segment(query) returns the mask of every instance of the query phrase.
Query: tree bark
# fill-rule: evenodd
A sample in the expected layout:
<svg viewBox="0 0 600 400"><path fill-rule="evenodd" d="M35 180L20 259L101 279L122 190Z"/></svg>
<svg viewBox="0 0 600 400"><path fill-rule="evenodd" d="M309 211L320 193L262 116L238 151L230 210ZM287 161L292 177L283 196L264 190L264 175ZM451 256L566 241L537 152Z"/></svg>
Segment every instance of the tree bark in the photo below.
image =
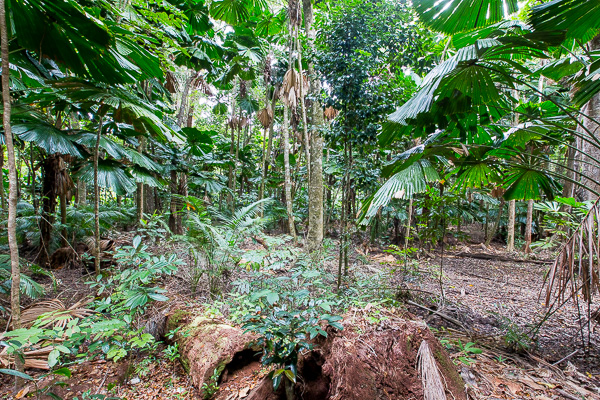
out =
<svg viewBox="0 0 600 400"><path fill-rule="evenodd" d="M67 230L66 226L67 222L67 194L61 191L59 195L61 215L61 224L63 227L61 235L61 246L64 247L68 246L67 234Z"/></svg>
<svg viewBox="0 0 600 400"><path fill-rule="evenodd" d="M4 178L3 174L4 160L4 146L0 144L0 209L5 210L6 205L5 204L6 202L4 186Z"/></svg>
<svg viewBox="0 0 600 400"><path fill-rule="evenodd" d="M99 149L100 142L103 126L103 120L102 115L100 115L96 141L94 152L94 218L94 267L96 275L100 275L100 221L99 216L100 194L98 179Z"/></svg>
<svg viewBox="0 0 600 400"><path fill-rule="evenodd" d="M321 85L320 81L316 75L313 62L310 53L307 59L308 74L309 80L309 89L308 98L310 98L311 112L310 147L310 170L308 194L309 196L309 219L307 239L307 247L309 252L320 251L322 246L324 232L323 185L323 137L321 132L324 124L323 112L319 101L318 101L321 91ZM305 28L307 43L310 52L314 52L315 46L316 31L314 28L314 17L312 0L303 0L303 5Z"/></svg>
<svg viewBox="0 0 600 400"><path fill-rule="evenodd" d="M46 266L49 262L49 255L51 238L53 227L55 221L56 201L58 184L57 180L59 165L59 156L51 155L44 158L42 166L42 210L40 224L40 249L36 262L42 266Z"/></svg>
<svg viewBox="0 0 600 400"><path fill-rule="evenodd" d="M178 235L182 234L181 219L179 207L179 202L176 195L178 195L179 189L178 179L178 175L177 171L173 169L170 173L170 188L171 196L170 205L169 228L173 234Z"/></svg>
<svg viewBox="0 0 600 400"><path fill-rule="evenodd" d="M284 175L285 197L288 220L288 230L290 235L296 239L296 235L293 211L291 183L290 157L289 136L288 107L284 105L284 123L283 134L284 156Z"/></svg>
<svg viewBox="0 0 600 400"><path fill-rule="evenodd" d="M272 149L273 131L273 127L275 119L275 113L276 99L275 94L279 88L275 87L273 98L271 100L271 109L273 113L273 117L270 124L268 128L269 133L267 138L267 132L265 129L265 136L263 146L263 164L262 177L259 191L259 200L262 200L265 196L265 186L269 163L270 161L270 156ZM266 96L266 101L268 101L268 93ZM261 209L261 216L263 212Z"/></svg>
<svg viewBox="0 0 600 400"><path fill-rule="evenodd" d="M296 44L298 55L298 60L300 79L299 92L303 126L303 136L305 151L308 181L310 182L310 165L311 167L310 158L310 151L309 136L307 124L307 118L306 103L305 99L306 93L304 93L304 74L302 62L302 47L300 41L298 37L298 32L296 29Z"/></svg>
<svg viewBox="0 0 600 400"><path fill-rule="evenodd" d="M583 176L581 181L583 189L588 188L600 193L600 167L593 159L600 160L600 146L596 142L600 137L600 127L597 122L600 117L600 94L595 94L582 109L582 124L586 129L578 129L582 135L586 136L593 135L587 141L579 140L580 147L578 148L583 151L580 153L581 165L581 172ZM600 34L590 41L590 50L596 50L600 49ZM584 200L596 200L596 196L591 191L585 190ZM592 179L585 178L586 176Z"/></svg>
<svg viewBox="0 0 600 400"><path fill-rule="evenodd" d="M77 183L77 204L80 205L85 205L87 202L87 185L85 181L81 179L79 179Z"/></svg>
<svg viewBox="0 0 600 400"><path fill-rule="evenodd" d="M412 196L409 200L409 202L407 216L406 230L404 248L405 250L408 249L409 242L410 236L410 231L412 218L413 208L413 200Z"/></svg>
<svg viewBox="0 0 600 400"><path fill-rule="evenodd" d="M514 251L515 229L516 205L516 200L509 200L508 217L508 225L507 229L508 231L507 242L507 246L506 251L510 252Z"/></svg>
<svg viewBox="0 0 600 400"><path fill-rule="evenodd" d="M528 254L532 252L530 247L532 240L532 231L533 209L533 200L528 200L527 216L526 220L525 235L525 239L524 252Z"/></svg>
<svg viewBox="0 0 600 400"><path fill-rule="evenodd" d="M0 0L0 44L2 72L3 123L4 135L7 151L7 157L9 173L9 196L7 228L11 262L11 316L14 329L21 329L20 290L20 275L19 254L16 233L16 224L18 193L17 192L17 173L11 123L10 71L9 62L9 55L8 36L6 16L6 7L5 0ZM23 363L20 357L15 357L16 369L23 372ZM22 379L15 379L17 389L22 385Z"/></svg>
<svg viewBox="0 0 600 400"><path fill-rule="evenodd" d="M488 235L485 245L486 247L490 245L498 229L502 215L503 211L504 204L505 202L503 198L502 198L500 202L499 208L498 212L497 217L492 227L491 231Z"/></svg>

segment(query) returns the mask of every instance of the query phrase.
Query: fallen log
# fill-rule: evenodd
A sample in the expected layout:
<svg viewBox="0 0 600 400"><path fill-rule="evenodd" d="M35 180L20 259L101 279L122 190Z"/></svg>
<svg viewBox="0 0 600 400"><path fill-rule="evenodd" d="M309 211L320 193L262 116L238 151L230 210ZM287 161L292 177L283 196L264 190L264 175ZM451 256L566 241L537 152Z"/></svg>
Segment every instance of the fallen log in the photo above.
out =
<svg viewBox="0 0 600 400"><path fill-rule="evenodd" d="M389 398L399 399L404 398L435 398L430 391L434 386L438 397L440 392L440 385L430 385L425 378L439 373L447 399L466 400L463 380L442 346L424 323L400 318L395 318L376 325L368 322L362 314L356 312L344 321L345 328L342 332L329 327L327 337L319 337L314 342L314 349L301 355L297 370L298 378L294 388L297 399L334 400L355 400L378 399L383 392ZM188 313L179 312L169 317L167 331L178 328L175 340L179 344L184 366L191 376L193 382L203 396L211 396L205 389L212 384L219 384L235 359L241 357L255 363L259 358L258 348L254 344L257 336L243 333L239 328L228 325L224 321L202 317L194 317ZM281 385L278 391L274 391L271 380L266 377L254 384L244 396L244 400L285 400L286 396ZM213 398L225 400L231 393L217 393Z"/></svg>
<svg viewBox="0 0 600 400"><path fill-rule="evenodd" d="M197 387L203 396L209 395L208 390L217 386L228 365L238 358L253 360L259 359L261 348L255 345L257 337L251 334L246 334L240 329L232 326L219 319L209 318L201 316L195 317L189 312L178 311L167 317L166 328L165 332L176 331L173 339L179 346L180 360L186 372L191 376L193 384Z"/></svg>
<svg viewBox="0 0 600 400"><path fill-rule="evenodd" d="M525 263L540 264L546 264L553 263L555 260L542 260L522 259L503 256L495 254L483 253L476 253L460 252L453 254L448 254L447 257L459 257L479 259L487 260L491 260L505 262Z"/></svg>

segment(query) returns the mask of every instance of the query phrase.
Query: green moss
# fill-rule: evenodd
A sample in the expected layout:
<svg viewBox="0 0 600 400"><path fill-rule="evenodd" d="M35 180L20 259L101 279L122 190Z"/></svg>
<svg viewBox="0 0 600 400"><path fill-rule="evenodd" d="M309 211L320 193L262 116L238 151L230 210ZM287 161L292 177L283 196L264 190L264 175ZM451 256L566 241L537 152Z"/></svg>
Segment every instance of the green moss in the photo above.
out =
<svg viewBox="0 0 600 400"><path fill-rule="evenodd" d="M187 375L188 373L189 375L190 369L189 360L185 357L180 357L180 361L183 368Z"/></svg>
<svg viewBox="0 0 600 400"><path fill-rule="evenodd" d="M462 391L464 390L464 382L463 380L456 370L454 365L447 356L446 358L440 349L434 351L434 356L440 365L442 370L443 375L450 378L453 382L456 388Z"/></svg>
<svg viewBox="0 0 600 400"><path fill-rule="evenodd" d="M175 329L183 323L181 322L185 320L192 314L188 311L182 310L176 310L168 319L166 325L166 331L167 333Z"/></svg>

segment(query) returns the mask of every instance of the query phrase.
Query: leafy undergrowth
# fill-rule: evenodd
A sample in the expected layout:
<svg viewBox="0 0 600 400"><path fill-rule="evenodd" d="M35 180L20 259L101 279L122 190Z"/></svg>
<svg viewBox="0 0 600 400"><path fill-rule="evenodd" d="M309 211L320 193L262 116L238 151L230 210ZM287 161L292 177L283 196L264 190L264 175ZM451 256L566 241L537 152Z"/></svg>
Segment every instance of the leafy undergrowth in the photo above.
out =
<svg viewBox="0 0 600 400"><path fill-rule="evenodd" d="M471 397L477 399L554 399L559 398L598 399L597 366L572 337L578 326L569 305L550 319L532 341L527 331L545 312L536 297L545 266L539 264L515 263L459 257L454 253L446 253L441 278L445 294L443 301L439 295L439 258L404 261L402 255L378 248L353 250L348 276L343 278L339 298L336 294L337 250L329 241L322 268L314 269L302 256L302 250L291 245L288 237L263 237L264 244L250 238L237 245L234 266L229 265L222 275L214 275L214 270L199 273L189 266L189 260L177 245L168 244L182 261L177 272L161 270L162 278L148 280L144 292L128 293L127 278L134 275L112 275L109 281L85 285L74 281L90 281L89 277L78 278L72 271L57 271L59 297L68 307L78 299L95 291L109 292L116 304L107 309L106 315L121 315L137 327L159 324L168 313L200 310L208 316L217 316L239 327L260 329L249 310L266 315L275 304L306 294L305 286L314 294L319 292L319 301L311 303L315 318L321 319L323 313L336 312L354 316L341 321L344 329L356 332L384 324L407 310L420 316L431 326L463 377ZM52 374L30 368L27 372L37 382L26 385L22 392L14 394L10 376L2 376L0 391L2 398L36 398L36 390L53 393L64 399L108 398L135 399L201 399L203 391L218 400L244 399L275 368L264 365L257 359L226 371L208 387L195 388L181 365L177 347L161 337L173 332L153 332L163 342L141 349L130 346L119 362L101 352L89 360L66 363L68 374L57 363ZM141 247L139 243L120 252L125 260L142 257L142 261L149 259L143 252L164 252L164 247ZM143 310L135 303L133 308L144 312L131 318L122 308L129 300L139 298L142 293L148 298ZM304 285L301 280L291 286L293 274L300 274L311 285ZM580 350L555 366L551 364L575 351ZM441 318L440 313L455 319L458 325ZM434 312L415 307L411 303L420 303ZM598 341L597 333L590 332L590 340ZM190 280L193 276L198 278L191 287ZM202 278L208 273L213 274L209 280Z"/></svg>

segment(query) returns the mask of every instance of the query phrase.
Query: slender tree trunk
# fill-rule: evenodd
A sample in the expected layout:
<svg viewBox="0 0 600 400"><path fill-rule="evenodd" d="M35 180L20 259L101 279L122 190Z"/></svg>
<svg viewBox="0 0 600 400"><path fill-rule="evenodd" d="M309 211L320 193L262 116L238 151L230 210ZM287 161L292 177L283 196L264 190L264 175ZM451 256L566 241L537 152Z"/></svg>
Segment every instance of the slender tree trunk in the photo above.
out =
<svg viewBox="0 0 600 400"><path fill-rule="evenodd" d="M99 124L94 152L94 254L95 258L94 263L94 267L96 275L100 275L100 220L99 216L100 194L98 179L99 149L100 142L103 126L103 119L101 115L99 119Z"/></svg>
<svg viewBox="0 0 600 400"><path fill-rule="evenodd" d="M286 207L288 219L288 230L290 235L296 239L296 235L293 210L292 193L291 187L292 185L291 181L290 158L289 133L288 111L288 107L284 105L284 125L283 129L284 161L284 179Z"/></svg>
<svg viewBox="0 0 600 400"><path fill-rule="evenodd" d="M294 386L295 386L293 381L291 381L286 377L284 377L284 386L286 398L286 400L295 400Z"/></svg>
<svg viewBox="0 0 600 400"><path fill-rule="evenodd" d="M235 129L231 126L231 134L230 155L231 163L229 166L228 181L229 191L227 199L232 212L235 208L233 194L235 190L234 164L237 162L234 157L235 153Z"/></svg>
<svg viewBox="0 0 600 400"><path fill-rule="evenodd" d="M316 251L321 252L324 232L323 177L323 137L321 132L324 124L323 110L318 100L321 90L321 84L315 71L314 64L309 53L307 67L308 65L309 92L311 115L310 144L310 166L309 187L308 191L309 199L309 222L307 238L307 247L310 252ZM314 52L315 46L316 31L314 28L314 17L312 0L303 0L303 5L305 28L307 43L310 53Z"/></svg>
<svg viewBox="0 0 600 400"><path fill-rule="evenodd" d="M186 80L184 86L180 103L179 110L177 118L177 124L182 127L186 117L187 113L188 98L191 87L192 82L194 78L194 74L190 71L186 73Z"/></svg>
<svg viewBox="0 0 600 400"><path fill-rule="evenodd" d="M77 204L80 205L85 205L87 202L87 185L85 181L81 179L79 179L77 183Z"/></svg>
<svg viewBox="0 0 600 400"><path fill-rule="evenodd" d="M406 233L405 237L404 250L408 249L409 242L410 236L410 231L412 218L413 208L413 200L412 196L409 200L408 210L407 214Z"/></svg>
<svg viewBox="0 0 600 400"><path fill-rule="evenodd" d="M267 173L269 169L269 162L271 158L271 152L273 148L273 125L275 121L275 104L277 103L277 99L275 96L275 92L278 92L276 87L271 100L271 110L273 110L273 117L269 126L269 136L267 141L267 131L265 128L265 141L263 145L263 163L262 178L260 182L260 193L259 200L262 200L265 196L265 185L267 178ZM265 101L268 101L268 93L267 93ZM261 208L261 216L263 212ZM266 102L265 105L266 108Z"/></svg>
<svg viewBox="0 0 600 400"><path fill-rule="evenodd" d="M306 93L304 93L304 75L302 61L302 47L300 41L298 37L298 32L296 29L296 44L298 55L298 59L300 79L300 83L299 88L301 109L303 126L303 136L305 152L307 170L308 182L310 182L310 165L311 167L310 158L310 149L308 129L307 122L307 114L305 100Z"/></svg>
<svg viewBox="0 0 600 400"><path fill-rule="evenodd" d="M11 124L10 70L9 63L9 51L5 0L0 0L0 47L2 62L2 86L3 108L3 121L4 135L7 151L7 157L9 173L9 196L7 228L11 262L11 316L14 329L21 329L20 288L20 274L19 255L16 231L17 201L18 201L17 184L17 172ZM20 357L15 357L16 370L23 371L23 362ZM22 379L15 379L17 389L22 385Z"/></svg>
<svg viewBox="0 0 600 400"><path fill-rule="evenodd" d="M5 210L6 205L5 207L6 200L5 196L4 183L3 169L4 165L4 146L0 144L0 209Z"/></svg>
<svg viewBox="0 0 600 400"><path fill-rule="evenodd" d="M488 235L487 239L485 243L486 247L490 245L498 229L502 215L503 211L504 203L505 203L504 199L501 199L498 212L497 217L492 227L491 231Z"/></svg>
<svg viewBox="0 0 600 400"><path fill-rule="evenodd" d="M533 200L528 200L527 215L525 231L525 238L524 253L532 253L530 247L532 240L532 236L533 204Z"/></svg>
<svg viewBox="0 0 600 400"><path fill-rule="evenodd" d="M486 205L485 221L484 226L484 242L488 242L487 241L489 234L489 205Z"/></svg>
<svg viewBox="0 0 600 400"><path fill-rule="evenodd" d="M259 201L263 199L264 197L265 180L266 176L266 160L267 140L268 142L267 135L267 129L264 129L263 146L263 153L262 166L263 168L262 173L262 177L259 189L259 193L258 198ZM262 217L262 208L260 212L260 213Z"/></svg>
<svg viewBox="0 0 600 400"><path fill-rule="evenodd" d="M35 214L37 215L38 211L39 202L36 193L36 169L34 165L34 158L33 145L34 144L30 143L30 157L31 171L32 171L31 175L32 179L31 186L31 190L32 202Z"/></svg>
<svg viewBox="0 0 600 400"><path fill-rule="evenodd" d="M42 266L47 266L49 262L49 257L50 245L54 221L55 223L56 199L57 195L56 190L58 188L57 179L59 172L59 165L58 156L52 155L44 157L42 167L42 208L41 217L39 225L40 233L40 249L36 262Z"/></svg>
<svg viewBox="0 0 600 400"><path fill-rule="evenodd" d="M68 235L66 226L67 222L67 198L66 193L62 192L59 195L61 215L61 224L63 227L61 236L61 246L64 247L68 246L67 233Z"/></svg>
<svg viewBox="0 0 600 400"><path fill-rule="evenodd" d="M176 235L181 234L181 232L178 221L179 221L178 215L178 201L176 196L178 193L178 176L177 171L173 169L170 173L170 189L171 195L170 204L169 227L172 233Z"/></svg>
<svg viewBox="0 0 600 400"><path fill-rule="evenodd" d="M143 182L138 182L137 185L136 195L137 215L137 219L136 224L140 224L144 217L144 186ZM145 139L142 135L138 137L139 142L138 149L137 147L138 152L142 153L145 149Z"/></svg>
<svg viewBox="0 0 600 400"><path fill-rule="evenodd" d="M508 217L508 225L507 229L508 231L507 242L507 246L506 251L510 252L514 251L515 231L516 204L516 200L509 200Z"/></svg>

